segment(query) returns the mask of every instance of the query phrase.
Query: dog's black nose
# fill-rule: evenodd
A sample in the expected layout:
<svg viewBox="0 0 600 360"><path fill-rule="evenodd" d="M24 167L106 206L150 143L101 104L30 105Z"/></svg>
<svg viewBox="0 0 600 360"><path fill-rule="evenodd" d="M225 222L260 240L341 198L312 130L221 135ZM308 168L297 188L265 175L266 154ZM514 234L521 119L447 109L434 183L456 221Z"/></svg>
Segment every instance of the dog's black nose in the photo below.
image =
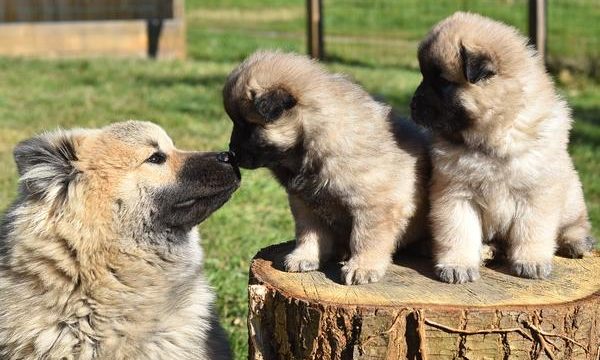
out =
<svg viewBox="0 0 600 360"><path fill-rule="evenodd" d="M222 152L218 154L217 155L217 160L221 162L228 163L234 163L235 159L235 153L232 152L232 151L228 151L226 152Z"/></svg>

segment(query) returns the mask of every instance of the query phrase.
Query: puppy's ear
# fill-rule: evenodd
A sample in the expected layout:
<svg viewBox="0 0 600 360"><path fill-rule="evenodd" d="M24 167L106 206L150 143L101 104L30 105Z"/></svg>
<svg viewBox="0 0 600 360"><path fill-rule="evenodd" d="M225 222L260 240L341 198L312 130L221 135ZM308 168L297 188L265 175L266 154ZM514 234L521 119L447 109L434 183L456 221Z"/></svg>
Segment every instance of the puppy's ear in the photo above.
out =
<svg viewBox="0 0 600 360"><path fill-rule="evenodd" d="M265 93L255 98L254 103L256 110L267 122L275 120L281 116L283 112L292 108L297 104L297 101L288 91L281 88L276 88Z"/></svg>
<svg viewBox="0 0 600 360"><path fill-rule="evenodd" d="M73 164L77 159L73 134L58 131L57 132L44 134L24 141L18 144L14 150L14 157L20 177L21 190L25 196L38 200L42 199L53 200L57 198L66 196L69 183L74 180L78 172Z"/></svg>
<svg viewBox="0 0 600 360"><path fill-rule="evenodd" d="M466 49L462 44L460 53L463 66L463 73L466 79L471 83L476 83L481 80L486 79L496 74L497 70L492 58L488 54L472 52Z"/></svg>

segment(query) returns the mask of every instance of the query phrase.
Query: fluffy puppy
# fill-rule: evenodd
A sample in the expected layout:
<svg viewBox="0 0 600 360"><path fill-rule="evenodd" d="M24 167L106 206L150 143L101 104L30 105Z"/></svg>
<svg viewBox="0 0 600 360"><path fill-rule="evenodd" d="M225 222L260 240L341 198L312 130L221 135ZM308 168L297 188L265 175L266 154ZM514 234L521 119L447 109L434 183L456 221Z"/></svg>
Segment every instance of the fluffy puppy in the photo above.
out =
<svg viewBox="0 0 600 360"><path fill-rule="evenodd" d="M425 136L410 122L392 121L389 107L374 100L360 87L341 75L328 73L320 64L300 55L275 52L258 52L249 57L230 74L223 91L225 108L233 123L230 148L236 155L241 167L249 168L268 167L287 191L296 229L296 249L285 258L285 269L294 272L314 271L325 261L349 254L349 259L342 268L342 281L348 284L360 284L378 281L383 276L397 247L417 239L425 230L426 208L426 179L427 165Z"/></svg>
<svg viewBox="0 0 600 360"><path fill-rule="evenodd" d="M95 130L59 131L38 136L18 144L14 153L20 177L19 196L4 218L0 230L0 358L8 360L67 359L111 359L118 360L141 359L229 359L230 355L225 335L213 310L213 294L202 274L202 254L195 226L224 204L239 184L239 173L227 154L184 152L175 148L171 140L160 127L150 123L130 121Z"/></svg>
<svg viewBox="0 0 600 360"><path fill-rule="evenodd" d="M592 248L593 243L580 181L567 151L568 137L572 121L567 104L557 94L540 58L527 44L527 40L511 27L476 14L456 13L435 26L420 44L418 54L423 80L416 91L411 104L413 120L431 129L434 135L432 155L433 171L430 193L432 230L437 274L444 282L459 283L478 279L482 242L499 241L515 274L526 278L546 278L551 272L553 255L557 249L571 257L581 257Z"/></svg>

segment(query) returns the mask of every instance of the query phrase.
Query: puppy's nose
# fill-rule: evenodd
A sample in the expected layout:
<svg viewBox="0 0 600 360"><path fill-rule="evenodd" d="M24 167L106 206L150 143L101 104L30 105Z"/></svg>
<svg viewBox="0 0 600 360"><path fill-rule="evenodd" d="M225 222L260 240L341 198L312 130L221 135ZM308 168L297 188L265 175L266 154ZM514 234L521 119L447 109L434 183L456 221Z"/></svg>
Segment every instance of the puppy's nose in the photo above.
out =
<svg viewBox="0 0 600 360"><path fill-rule="evenodd" d="M231 151L226 151L228 152L222 152L218 154L217 155L217 159L219 162L228 163L234 163L235 159L235 153Z"/></svg>

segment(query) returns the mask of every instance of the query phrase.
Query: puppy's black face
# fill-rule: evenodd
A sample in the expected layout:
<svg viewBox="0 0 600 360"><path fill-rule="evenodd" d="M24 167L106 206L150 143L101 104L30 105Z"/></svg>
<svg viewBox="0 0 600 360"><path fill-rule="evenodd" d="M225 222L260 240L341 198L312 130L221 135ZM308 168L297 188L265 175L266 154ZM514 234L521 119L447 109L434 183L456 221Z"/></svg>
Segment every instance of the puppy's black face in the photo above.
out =
<svg viewBox="0 0 600 360"><path fill-rule="evenodd" d="M255 169L261 167L272 167L277 165L285 156L285 151L270 143L263 128L260 125L248 122L242 119L238 119L238 121L233 121L234 123L229 145L230 151L236 154L238 160L239 166L248 169Z"/></svg>
<svg viewBox="0 0 600 360"><path fill-rule="evenodd" d="M161 189L155 198L155 205L158 210L155 216L155 221L164 226L171 228L179 228L187 230L200 223L229 200L234 191L240 186L240 173L232 153L199 153L188 155L177 173L177 183Z"/></svg>
<svg viewBox="0 0 600 360"><path fill-rule="evenodd" d="M230 140L230 149L236 156L237 161L240 167L251 169L262 167L274 168L287 158L288 154L297 142L299 135L296 128L288 117L289 113L297 104L296 99L287 91L282 88L276 87L258 94L253 89L242 96L230 93L226 87L224 94L225 109L233 122L233 128Z"/></svg>
<svg viewBox="0 0 600 360"><path fill-rule="evenodd" d="M434 131L443 135L449 135L458 132L467 128L470 122L457 93L459 85L448 80L441 76L441 71L434 67L422 68L423 80L416 90L411 102L411 114L414 121Z"/></svg>
<svg viewBox="0 0 600 360"><path fill-rule="evenodd" d="M463 95L475 86L480 86L482 81L494 75L494 70L489 59L485 55L471 53L462 46L459 56L444 56L431 50L430 44L426 44L420 48L419 55L420 68L423 76L423 80L416 90L411 102L411 114L414 121L445 137L453 138L460 132L469 128L473 123L475 116L467 111L464 105ZM448 59L459 59L453 61Z"/></svg>

